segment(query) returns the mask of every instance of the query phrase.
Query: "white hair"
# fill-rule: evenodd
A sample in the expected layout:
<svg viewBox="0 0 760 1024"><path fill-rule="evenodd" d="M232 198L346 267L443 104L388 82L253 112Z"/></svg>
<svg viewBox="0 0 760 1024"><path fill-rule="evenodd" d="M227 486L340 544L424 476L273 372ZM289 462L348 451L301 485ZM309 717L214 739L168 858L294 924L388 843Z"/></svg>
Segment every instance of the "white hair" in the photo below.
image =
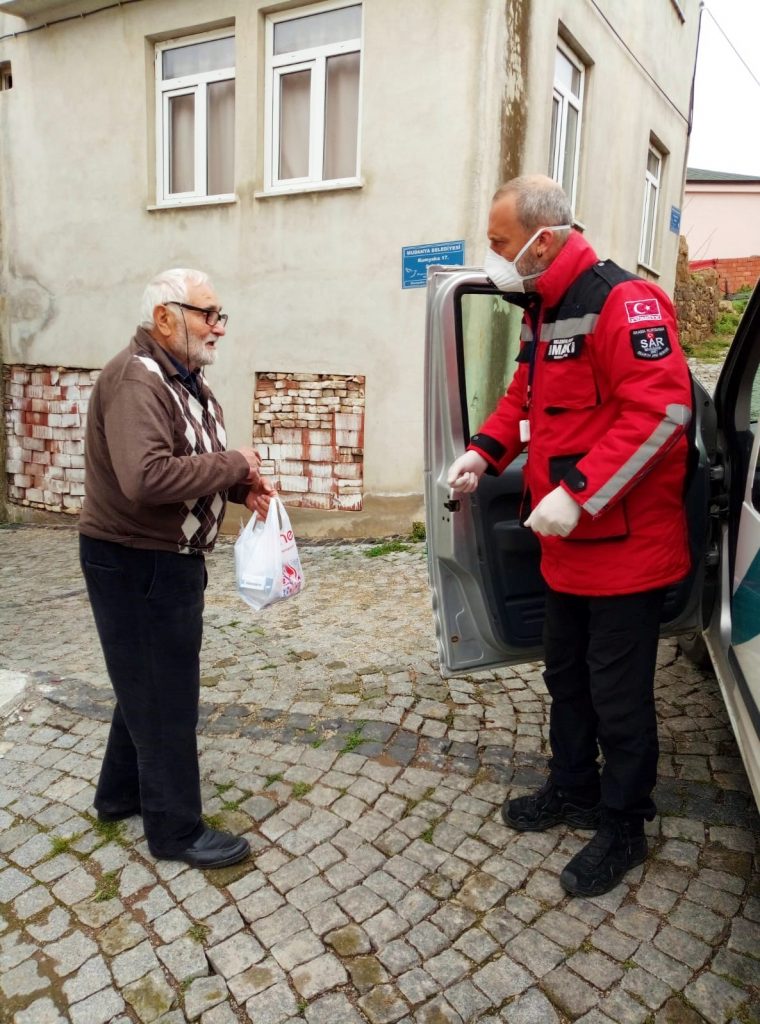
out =
<svg viewBox="0 0 760 1024"><path fill-rule="evenodd" d="M184 268L173 268L160 273L150 282L143 293L140 312L141 316L140 326L149 330L154 326L154 311L156 306L163 305L173 301L178 302L187 302L188 296L188 285L201 286L211 284L208 275L201 271Z"/></svg>

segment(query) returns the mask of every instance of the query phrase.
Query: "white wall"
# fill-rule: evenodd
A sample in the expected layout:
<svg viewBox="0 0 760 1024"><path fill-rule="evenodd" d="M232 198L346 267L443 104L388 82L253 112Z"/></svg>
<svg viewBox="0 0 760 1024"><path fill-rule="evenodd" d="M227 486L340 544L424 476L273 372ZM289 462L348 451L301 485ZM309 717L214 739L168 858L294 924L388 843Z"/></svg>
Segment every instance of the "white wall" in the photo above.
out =
<svg viewBox="0 0 760 1024"><path fill-rule="evenodd" d="M754 183L728 184L690 182L686 184L684 206L684 233L687 239L690 260L739 258L760 255L760 236L758 230L760 223L760 182Z"/></svg>

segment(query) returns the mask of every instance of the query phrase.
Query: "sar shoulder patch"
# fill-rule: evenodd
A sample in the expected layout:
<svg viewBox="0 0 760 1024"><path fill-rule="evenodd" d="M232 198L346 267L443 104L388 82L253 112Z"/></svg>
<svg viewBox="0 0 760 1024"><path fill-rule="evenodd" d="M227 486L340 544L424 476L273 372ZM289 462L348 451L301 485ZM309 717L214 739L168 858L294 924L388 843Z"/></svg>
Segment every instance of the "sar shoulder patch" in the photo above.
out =
<svg viewBox="0 0 760 1024"><path fill-rule="evenodd" d="M634 355L637 359L650 360L658 360L667 356L672 352L669 336L665 326L659 326L631 330L630 335Z"/></svg>

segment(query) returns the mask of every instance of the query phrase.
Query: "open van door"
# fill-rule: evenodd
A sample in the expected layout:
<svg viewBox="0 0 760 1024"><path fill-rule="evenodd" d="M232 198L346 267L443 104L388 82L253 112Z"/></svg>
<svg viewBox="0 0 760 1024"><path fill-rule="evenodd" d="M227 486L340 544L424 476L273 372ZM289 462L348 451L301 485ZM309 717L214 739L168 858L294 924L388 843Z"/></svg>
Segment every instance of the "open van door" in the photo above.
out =
<svg viewBox="0 0 760 1024"><path fill-rule="evenodd" d="M726 359L715 393L716 412L719 426L718 447L724 485L719 536L721 579L720 593L705 638L737 741L757 802L760 808L760 337L760 285L752 295Z"/></svg>
<svg viewBox="0 0 760 1024"><path fill-rule="evenodd" d="M520 525L523 455L497 477L484 474L475 493L453 497L445 479L449 465L462 453L511 380L518 352L522 309L509 304L480 269L430 267L428 273L425 379L425 492L429 574L441 670L444 676L540 659L545 589L539 570L540 548L534 533ZM708 394L696 383L695 404L697 427L686 503L689 517L693 568L688 578L668 592L663 618L664 632L700 631L703 624L702 602L716 556L710 554L710 467L715 440L714 407Z"/></svg>

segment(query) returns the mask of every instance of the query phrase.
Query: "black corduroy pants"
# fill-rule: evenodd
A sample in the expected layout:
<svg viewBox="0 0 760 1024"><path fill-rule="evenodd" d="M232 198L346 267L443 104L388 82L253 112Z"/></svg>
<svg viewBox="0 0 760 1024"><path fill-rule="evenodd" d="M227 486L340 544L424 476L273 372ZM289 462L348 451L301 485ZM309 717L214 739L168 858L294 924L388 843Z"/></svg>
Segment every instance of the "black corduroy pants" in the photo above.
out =
<svg viewBox="0 0 760 1024"><path fill-rule="evenodd" d="M155 856L172 856L182 851L202 833L200 782L196 736L200 683L199 654L201 649L206 571L203 557L166 551L137 549L80 535L80 561L111 683L117 700L94 802L97 810L111 814L141 809L148 846Z"/></svg>
<svg viewBox="0 0 760 1024"><path fill-rule="evenodd" d="M590 597L567 594L548 589L544 630L545 666L544 678L552 700L550 716L551 778L562 789L589 800L601 799L602 806L610 815L651 820L657 810L651 796L656 780L659 748L654 698L654 679L661 612L665 593L663 589L619 596ZM604 759L600 777L598 758L600 748Z"/></svg>

